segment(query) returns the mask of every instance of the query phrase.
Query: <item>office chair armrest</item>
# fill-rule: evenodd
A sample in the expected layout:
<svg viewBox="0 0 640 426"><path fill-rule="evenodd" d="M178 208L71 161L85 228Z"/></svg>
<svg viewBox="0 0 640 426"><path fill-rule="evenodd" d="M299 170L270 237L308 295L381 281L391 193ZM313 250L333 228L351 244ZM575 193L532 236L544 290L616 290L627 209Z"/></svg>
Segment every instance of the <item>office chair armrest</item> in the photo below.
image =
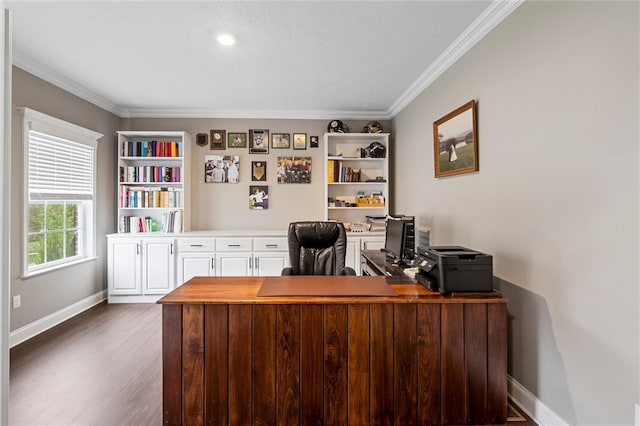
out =
<svg viewBox="0 0 640 426"><path fill-rule="evenodd" d="M340 275L353 275L353 276L357 275L355 270L353 268L349 267L344 267L342 270Z"/></svg>
<svg viewBox="0 0 640 426"><path fill-rule="evenodd" d="M283 269L281 273L281 276L286 276L293 275L293 268L289 267L287 267Z"/></svg>

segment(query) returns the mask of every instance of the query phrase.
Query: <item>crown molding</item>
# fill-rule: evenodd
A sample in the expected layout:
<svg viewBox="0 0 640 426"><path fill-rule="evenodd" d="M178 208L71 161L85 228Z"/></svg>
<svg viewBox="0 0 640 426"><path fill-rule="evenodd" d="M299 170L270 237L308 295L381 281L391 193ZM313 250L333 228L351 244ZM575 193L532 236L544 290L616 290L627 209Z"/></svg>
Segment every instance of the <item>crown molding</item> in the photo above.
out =
<svg viewBox="0 0 640 426"><path fill-rule="evenodd" d="M12 61L13 65L26 71L80 98L120 117L126 113L126 109L120 107L104 97L99 95L87 88L71 80L47 66L22 54L19 49L14 48Z"/></svg>
<svg viewBox="0 0 640 426"><path fill-rule="evenodd" d="M390 118L394 117L430 85L469 50L521 5L526 0L495 0L435 61L427 69L400 97L388 110L387 114Z"/></svg>
<svg viewBox="0 0 640 426"><path fill-rule="evenodd" d="M388 120L389 118L385 111L346 111L296 110L224 110L202 109L168 109L146 108L129 108L123 118L227 118L250 119L324 119L329 120L337 118L341 119L364 120Z"/></svg>

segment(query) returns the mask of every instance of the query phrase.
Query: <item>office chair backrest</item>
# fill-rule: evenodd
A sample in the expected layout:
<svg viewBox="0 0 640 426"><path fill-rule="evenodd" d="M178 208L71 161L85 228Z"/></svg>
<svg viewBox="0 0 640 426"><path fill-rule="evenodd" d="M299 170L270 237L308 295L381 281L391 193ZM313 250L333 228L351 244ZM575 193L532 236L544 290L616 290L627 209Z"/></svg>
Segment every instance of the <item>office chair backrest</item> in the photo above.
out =
<svg viewBox="0 0 640 426"><path fill-rule="evenodd" d="M292 222L289 227L288 239L291 268L282 274L291 275L354 275L355 271L345 267L346 245L346 234L343 224L339 222Z"/></svg>

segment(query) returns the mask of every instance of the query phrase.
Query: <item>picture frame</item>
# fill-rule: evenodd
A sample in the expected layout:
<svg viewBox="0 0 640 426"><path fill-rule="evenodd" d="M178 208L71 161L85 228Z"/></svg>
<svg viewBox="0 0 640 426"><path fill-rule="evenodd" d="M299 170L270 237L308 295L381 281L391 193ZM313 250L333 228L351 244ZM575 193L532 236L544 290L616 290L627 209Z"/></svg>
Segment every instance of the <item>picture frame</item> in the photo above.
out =
<svg viewBox="0 0 640 426"><path fill-rule="evenodd" d="M463 105L437 120L433 124L434 168L434 173L436 178L475 172L479 171L478 154L477 111L476 100L471 100Z"/></svg>
<svg viewBox="0 0 640 426"><path fill-rule="evenodd" d="M239 183L240 160L240 156L222 155L205 155L204 172L204 183Z"/></svg>
<svg viewBox="0 0 640 426"><path fill-rule="evenodd" d="M310 148L318 148L319 146L319 136L310 136Z"/></svg>
<svg viewBox="0 0 640 426"><path fill-rule="evenodd" d="M208 136L208 134L206 133L197 133L196 136L196 145L203 147L209 145Z"/></svg>
<svg viewBox="0 0 640 426"><path fill-rule="evenodd" d="M281 149L290 148L290 139L291 135L288 133L273 133L271 136L271 148L276 149Z"/></svg>
<svg viewBox="0 0 640 426"><path fill-rule="evenodd" d="M293 149L296 150L302 150L306 149L307 135L306 133L294 133L293 136Z"/></svg>
<svg viewBox="0 0 640 426"><path fill-rule="evenodd" d="M267 165L266 161L252 161L252 181L267 181Z"/></svg>
<svg viewBox="0 0 640 426"><path fill-rule="evenodd" d="M249 132L249 138L248 142L249 146L249 153L254 154L269 154L269 130L265 129L250 129Z"/></svg>
<svg viewBox="0 0 640 426"><path fill-rule="evenodd" d="M230 148L247 148L247 132L229 132L228 137L227 146Z"/></svg>
<svg viewBox="0 0 640 426"><path fill-rule="evenodd" d="M308 156L303 157L293 156L284 156L282 157L278 157L277 178L277 183L288 184L300 183L305 184L311 183L312 169L312 157Z"/></svg>
<svg viewBox="0 0 640 426"><path fill-rule="evenodd" d="M254 210L264 210L268 209L268 186L264 185L250 185L249 190L249 209Z"/></svg>
<svg viewBox="0 0 640 426"><path fill-rule="evenodd" d="M222 150L226 149L226 130L215 130L211 129L210 132L210 150Z"/></svg>

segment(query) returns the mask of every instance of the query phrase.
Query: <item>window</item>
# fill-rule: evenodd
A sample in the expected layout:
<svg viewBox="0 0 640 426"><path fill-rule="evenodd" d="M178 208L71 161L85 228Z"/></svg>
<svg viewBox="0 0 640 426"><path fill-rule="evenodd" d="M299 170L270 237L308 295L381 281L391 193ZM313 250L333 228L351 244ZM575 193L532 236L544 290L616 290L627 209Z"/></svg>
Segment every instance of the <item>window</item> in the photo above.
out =
<svg viewBox="0 0 640 426"><path fill-rule="evenodd" d="M25 233L24 274L29 275L42 272L95 257L95 228L94 224L95 184L95 153L98 140L102 135L94 132L29 109L25 108L20 110L24 117L23 129L25 160Z"/></svg>

